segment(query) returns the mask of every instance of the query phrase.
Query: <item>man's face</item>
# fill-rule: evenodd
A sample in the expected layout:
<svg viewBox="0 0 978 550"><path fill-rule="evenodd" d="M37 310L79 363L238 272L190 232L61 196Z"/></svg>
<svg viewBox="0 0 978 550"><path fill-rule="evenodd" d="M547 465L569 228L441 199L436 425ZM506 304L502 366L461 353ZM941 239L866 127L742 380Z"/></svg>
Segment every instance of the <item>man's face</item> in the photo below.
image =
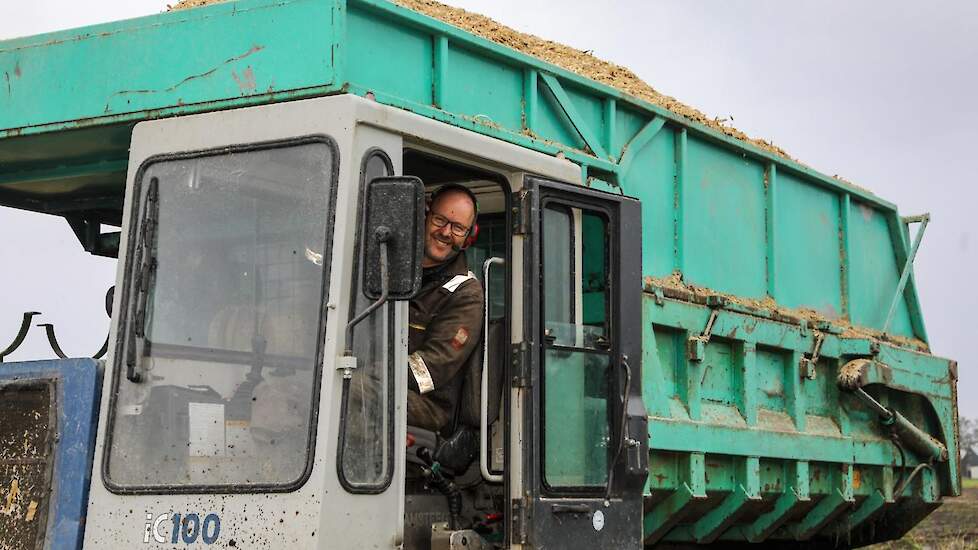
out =
<svg viewBox="0 0 978 550"><path fill-rule="evenodd" d="M438 197L437 201L431 205L426 220L425 257L422 263L422 267L429 267L443 263L451 258L464 243L469 229L474 222L475 212L471 200L464 192L456 191L448 191ZM462 227L466 230L461 236L457 234ZM438 222L444 223L443 227L438 227Z"/></svg>

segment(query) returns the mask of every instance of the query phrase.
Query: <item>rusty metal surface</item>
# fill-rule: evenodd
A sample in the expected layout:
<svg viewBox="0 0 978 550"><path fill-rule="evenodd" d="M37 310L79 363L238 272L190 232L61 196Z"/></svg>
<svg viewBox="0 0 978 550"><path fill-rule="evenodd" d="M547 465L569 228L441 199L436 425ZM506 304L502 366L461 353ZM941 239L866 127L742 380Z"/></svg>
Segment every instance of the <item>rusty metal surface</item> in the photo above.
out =
<svg viewBox="0 0 978 550"><path fill-rule="evenodd" d="M43 548L49 498L56 424L53 418L54 407L52 405L53 383L23 383L15 382L0 386L0 483L0 547L20 549Z"/></svg>

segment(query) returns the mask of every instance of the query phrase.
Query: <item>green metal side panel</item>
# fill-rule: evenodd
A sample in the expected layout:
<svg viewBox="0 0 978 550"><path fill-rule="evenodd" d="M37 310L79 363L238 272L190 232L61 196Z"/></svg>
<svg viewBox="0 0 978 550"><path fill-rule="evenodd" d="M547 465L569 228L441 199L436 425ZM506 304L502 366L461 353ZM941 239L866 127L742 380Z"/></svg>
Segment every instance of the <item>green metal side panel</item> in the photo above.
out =
<svg viewBox="0 0 978 550"><path fill-rule="evenodd" d="M131 128L137 121L320 95L336 89L343 4L322 0L243 0L234 2L22 38L0 42L0 204L62 215L90 214L107 223L119 224Z"/></svg>
<svg viewBox="0 0 978 550"><path fill-rule="evenodd" d="M756 387L752 389L758 408L771 413L784 414L788 413L785 389L787 385L786 378L794 372L790 367L790 362L783 353L778 353L775 349L767 348L757 348L755 354L755 366L757 374L757 382Z"/></svg>
<svg viewBox="0 0 978 550"><path fill-rule="evenodd" d="M776 274L772 296L787 307L813 309L829 319L844 317L842 293L842 262L840 242L841 221L838 195L827 190L812 186L794 175L777 174L774 204L776 222L774 228L778 241L785 244L778 248L773 268Z"/></svg>
<svg viewBox="0 0 978 550"><path fill-rule="evenodd" d="M93 124L95 119L138 113L128 119L155 118L159 110L179 108L180 114L214 109L213 103L226 101L225 107L250 103L240 99L273 94L326 86L334 83L333 50L334 36L333 3L316 0L296 0L271 3L260 0L243 0L230 3L0 42L0 69L4 74L3 107L0 111L0 136L38 132L41 126L62 124L64 128ZM202 103L197 109L183 107Z"/></svg>
<svg viewBox="0 0 978 550"><path fill-rule="evenodd" d="M799 360L812 350L816 334L805 327L733 308L714 308L656 294L651 286L643 298L643 396L649 409L650 475L647 488L646 542L780 541L831 540L840 533L869 538L906 527L892 518L933 507L941 495L959 495L954 389L955 367L947 360L883 344L878 350L872 341L823 333L825 338L812 380L801 375ZM895 484L923 459L908 451L904 460L873 413L851 394L840 390L836 384L840 367L851 359L872 356L892 369L887 387L870 386L876 397L946 444L952 460L934 466L934 472L915 480L903 495L892 495ZM701 360L689 357L688 338L701 334L713 310L718 312ZM690 466L689 457L702 456L702 472ZM689 490L699 482L705 487L699 494Z"/></svg>
<svg viewBox="0 0 978 550"><path fill-rule="evenodd" d="M863 191L680 118L661 109L441 23L378 0L350 1L349 66L350 91L361 94L372 93L378 101L551 154L560 153L580 164L592 184L606 186L606 182L643 201L644 250L643 273L658 278L680 270L685 281L730 294L759 299L769 295L785 306L816 310L829 318L849 318L849 297L860 284L876 284L878 294L893 295L902 265L888 265L889 277L857 280L868 275L847 265L846 231L841 210L846 199L868 204L896 221L895 207ZM926 339L914 289L910 284L890 333ZM876 243L870 258L895 255L894 249L907 246L893 237ZM851 320L879 330L884 319L862 315ZM394 46L378 53L376 42L378 33L393 36ZM666 125L648 139L643 133L658 118Z"/></svg>
<svg viewBox="0 0 978 550"><path fill-rule="evenodd" d="M370 83L370 87L380 93L394 95L407 101L430 104L434 101L433 90L433 75L431 69L419 71L405 79L404 69L409 67L432 66L433 44L430 34L416 28L400 25L393 21L368 17L361 12L349 11L348 16L349 46L348 57L349 77L351 81Z"/></svg>
<svg viewBox="0 0 978 550"><path fill-rule="evenodd" d="M517 66L493 61L463 48L449 49L447 68L448 74L459 81L458 87L454 92L443 99L442 106L447 111L468 114L474 118L485 118L508 128L520 127L521 123L521 111L513 109L500 107L519 104L522 99L524 80L523 71Z"/></svg>
<svg viewBox="0 0 978 550"><path fill-rule="evenodd" d="M898 240L895 246L888 214L866 203L853 201L851 205L850 220L851 259L852 309L851 316L854 324L879 328L883 325L900 273L894 248L902 248L904 244ZM892 332L899 334L912 334L912 327L906 301L899 304L893 323Z"/></svg>
<svg viewBox="0 0 978 550"><path fill-rule="evenodd" d="M673 216L674 211L675 191L673 181L675 174L674 162L675 156L675 140L672 131L661 131L637 154L629 172L634 174L636 196L642 201L643 257L643 274L661 277L667 276L676 268L674 251L676 240Z"/></svg>
<svg viewBox="0 0 978 550"><path fill-rule="evenodd" d="M765 209L763 165L755 160L734 155L722 148L691 136L687 141L686 157L682 183L683 209L680 215L684 216L682 241L684 262L682 267L688 281L726 293L758 298L766 295L765 242Z"/></svg>

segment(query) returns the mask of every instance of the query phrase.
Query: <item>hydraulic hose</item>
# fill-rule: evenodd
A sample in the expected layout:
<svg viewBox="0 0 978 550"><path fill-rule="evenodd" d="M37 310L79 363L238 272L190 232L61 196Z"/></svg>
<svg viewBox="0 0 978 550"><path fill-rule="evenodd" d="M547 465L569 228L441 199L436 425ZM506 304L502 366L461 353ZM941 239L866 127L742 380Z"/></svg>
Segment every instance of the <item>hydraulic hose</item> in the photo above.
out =
<svg viewBox="0 0 978 550"><path fill-rule="evenodd" d="M446 497L448 504L450 518L449 525L449 529L453 531L459 528L462 510L462 497L460 491L454 482L444 477L440 464L434 460L429 449L424 447L418 449L417 456L429 466L423 469L423 474L428 484L439 491Z"/></svg>

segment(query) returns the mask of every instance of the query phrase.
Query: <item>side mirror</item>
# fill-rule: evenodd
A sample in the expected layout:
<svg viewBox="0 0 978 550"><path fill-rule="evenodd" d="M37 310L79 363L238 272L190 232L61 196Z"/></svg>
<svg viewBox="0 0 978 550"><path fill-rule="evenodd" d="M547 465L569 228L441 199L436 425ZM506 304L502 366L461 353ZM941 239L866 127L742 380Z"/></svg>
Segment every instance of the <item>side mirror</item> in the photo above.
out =
<svg viewBox="0 0 978 550"><path fill-rule="evenodd" d="M362 281L361 287L367 299L378 300L383 296L384 279L386 275L388 291L386 298L390 300L409 300L420 290L424 223L424 187L422 181L415 177L402 176L398 177L378 177L369 181L366 190L361 238L363 242ZM382 255L382 248L386 248L386 254Z"/></svg>

